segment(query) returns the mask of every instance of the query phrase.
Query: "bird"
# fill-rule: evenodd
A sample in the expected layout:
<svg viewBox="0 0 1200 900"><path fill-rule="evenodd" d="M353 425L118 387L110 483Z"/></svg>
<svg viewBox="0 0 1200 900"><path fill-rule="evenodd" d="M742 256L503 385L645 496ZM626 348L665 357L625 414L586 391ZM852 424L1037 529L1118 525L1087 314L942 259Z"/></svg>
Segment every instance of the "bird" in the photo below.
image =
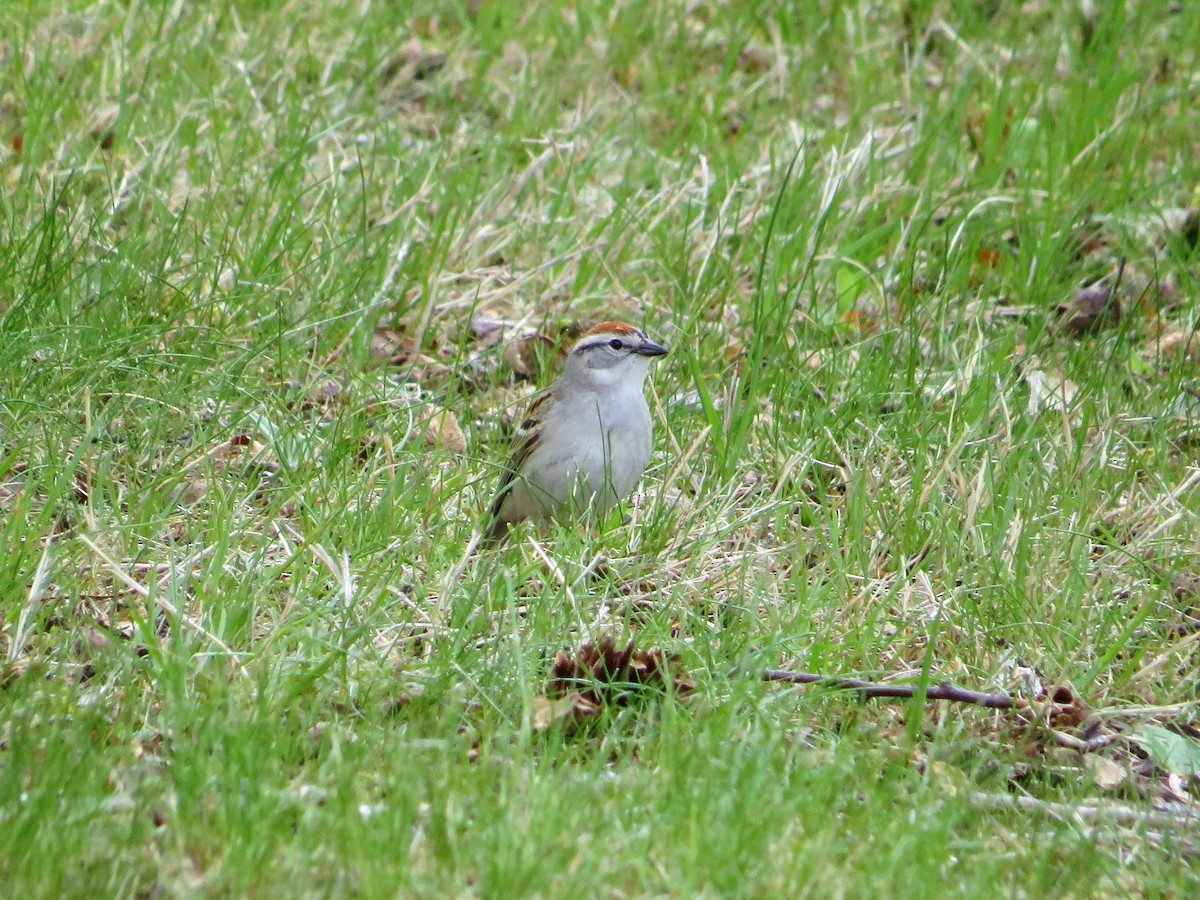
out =
<svg viewBox="0 0 1200 900"><path fill-rule="evenodd" d="M653 424L643 389L652 361L669 353L667 348L651 340L642 329L622 321L605 321L588 330L570 349L561 376L532 403L514 439L509 458L490 508L483 544L489 548L503 543L513 526L526 519L538 520L600 517L631 492L644 473L651 456Z"/></svg>

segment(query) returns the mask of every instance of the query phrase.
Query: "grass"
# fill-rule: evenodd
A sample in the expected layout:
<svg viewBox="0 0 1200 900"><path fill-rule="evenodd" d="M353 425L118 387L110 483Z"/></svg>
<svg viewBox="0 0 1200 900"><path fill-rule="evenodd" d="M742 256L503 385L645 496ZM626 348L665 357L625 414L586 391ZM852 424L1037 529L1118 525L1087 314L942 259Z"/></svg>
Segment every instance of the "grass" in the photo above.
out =
<svg viewBox="0 0 1200 900"><path fill-rule="evenodd" d="M1194 890L1196 771L1195 574L1200 560L1195 238L1198 24L1170 3L1072 5L945 2L695 5L659 0L599 4L373 3L92 4L34 0L0 9L0 873L21 895L953 895L1182 894ZM651 379L658 456L637 494L601 532L546 528L451 579L495 483L508 426L580 322L630 317L673 348ZM689 698L649 697L572 729L535 720L552 655L610 633L675 655L697 685ZM1108 745L1087 754L1059 747L1049 726L978 707L865 701L845 692L759 683L753 672L782 665L832 675L943 681L1030 697L1065 684L1095 712ZM1124 262L1117 316L1076 337L1059 306Z"/></svg>

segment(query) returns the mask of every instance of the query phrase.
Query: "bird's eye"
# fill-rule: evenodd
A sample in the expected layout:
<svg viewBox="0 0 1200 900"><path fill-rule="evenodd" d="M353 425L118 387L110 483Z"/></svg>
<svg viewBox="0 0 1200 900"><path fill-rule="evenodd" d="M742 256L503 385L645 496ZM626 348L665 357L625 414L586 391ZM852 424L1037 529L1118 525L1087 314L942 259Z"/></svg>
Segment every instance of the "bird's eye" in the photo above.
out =
<svg viewBox="0 0 1200 900"><path fill-rule="evenodd" d="M615 338L608 343L610 347L615 350L621 350L624 346L623 342L619 339Z"/></svg>

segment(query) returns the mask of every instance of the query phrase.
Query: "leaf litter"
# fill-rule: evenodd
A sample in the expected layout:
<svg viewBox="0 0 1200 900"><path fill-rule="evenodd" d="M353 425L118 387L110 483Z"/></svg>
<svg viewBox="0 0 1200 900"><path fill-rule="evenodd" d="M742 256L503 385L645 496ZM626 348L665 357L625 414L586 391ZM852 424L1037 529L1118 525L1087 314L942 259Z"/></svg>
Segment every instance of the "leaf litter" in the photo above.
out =
<svg viewBox="0 0 1200 900"><path fill-rule="evenodd" d="M628 706L635 701L651 696L670 696L685 698L695 691L696 684L681 665L679 656L656 649L637 650L634 637L621 646L611 634L605 634L598 643L587 641L574 654L561 650L554 659L542 696L536 697L531 701L530 716L534 729L540 731L561 723L571 731L588 722L598 720L606 709Z"/></svg>

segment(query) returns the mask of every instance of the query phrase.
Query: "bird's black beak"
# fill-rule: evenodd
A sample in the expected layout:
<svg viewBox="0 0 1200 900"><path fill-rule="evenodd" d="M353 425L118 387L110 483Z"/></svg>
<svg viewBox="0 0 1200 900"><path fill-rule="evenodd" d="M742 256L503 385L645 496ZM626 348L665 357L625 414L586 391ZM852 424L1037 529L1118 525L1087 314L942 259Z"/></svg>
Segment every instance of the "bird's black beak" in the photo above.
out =
<svg viewBox="0 0 1200 900"><path fill-rule="evenodd" d="M650 340L645 340L634 352L639 355L650 357L656 357L668 354L668 349Z"/></svg>

